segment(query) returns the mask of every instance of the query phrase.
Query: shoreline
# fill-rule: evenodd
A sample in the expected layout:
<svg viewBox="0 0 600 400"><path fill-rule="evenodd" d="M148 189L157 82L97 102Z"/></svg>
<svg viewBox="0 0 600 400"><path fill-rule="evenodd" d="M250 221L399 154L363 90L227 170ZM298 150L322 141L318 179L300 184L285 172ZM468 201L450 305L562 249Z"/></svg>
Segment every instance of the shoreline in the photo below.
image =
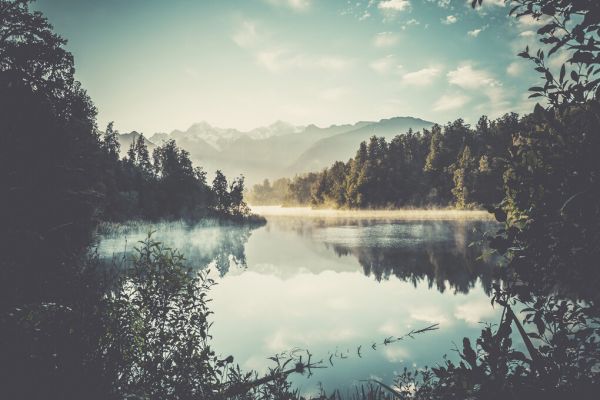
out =
<svg viewBox="0 0 600 400"><path fill-rule="evenodd" d="M418 220L470 220L495 221L494 215L484 210L464 210L442 209L409 209L387 210L371 210L367 209L355 210L325 209L313 209L309 207L258 206L254 206L250 205L251 212L264 217L301 217L324 218L351 218L374 219Z"/></svg>

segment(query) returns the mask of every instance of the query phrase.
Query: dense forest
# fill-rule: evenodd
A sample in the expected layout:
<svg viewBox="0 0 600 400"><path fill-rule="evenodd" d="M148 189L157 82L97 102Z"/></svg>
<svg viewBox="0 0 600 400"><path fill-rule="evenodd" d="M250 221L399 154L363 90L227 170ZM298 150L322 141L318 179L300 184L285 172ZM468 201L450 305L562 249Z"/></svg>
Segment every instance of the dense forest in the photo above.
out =
<svg viewBox="0 0 600 400"><path fill-rule="evenodd" d="M474 129L460 119L444 126L434 125L431 130L425 129L421 132L410 131L398 135L388 143L384 138L372 136L369 142L361 142L355 157L345 163L339 161L320 172L297 176L292 179L282 178L271 183L267 180L254 186L248 196L249 201L254 204L308 205L341 208L383 208L449 206L465 208L497 203L503 197L503 173L507 167L505 161L519 144L513 143L513 136L526 129L526 118L521 119L513 113L491 121L486 117L481 117Z"/></svg>
<svg viewBox="0 0 600 400"><path fill-rule="evenodd" d="M101 218L110 221L121 221L133 219L155 220L181 218L195 220L208 217L223 218L238 220L248 219L250 212L243 199L244 185L244 178L240 176L229 183L221 171L217 170L211 186L207 184L207 173L200 167L193 167L188 152L178 147L174 140L170 140L155 148L150 155L144 136L139 134L132 142L126 156L119 160L120 145L117 139L118 133L111 122L101 136L100 144L104 173L103 188L104 194L101 206Z"/></svg>
<svg viewBox="0 0 600 400"><path fill-rule="evenodd" d="M234 365L233 356L221 357L212 350L207 292L213 283L204 273L188 269L181 254L149 238L138 246L136 254L121 271L105 271L91 252L98 220L154 219L246 216L241 178L229 183L219 172L210 187L202 170L193 167L186 152L170 141L149 154L142 138L135 141L125 158L120 160L112 126L101 136L97 128L95 106L74 76L74 59L43 15L28 8L31 0L0 0L0 293L0 392L6 399L298 399L287 378L292 373L312 373L311 368L324 366L308 352L285 359L273 356L274 365L264 377ZM427 131L402 135L388 143L376 138L362 145L349 163L337 163L323 172L262 187L291 192L297 203L330 204L343 207L380 207L413 205L486 204L502 227L486 235L488 247L506 260L500 279L492 284L492 302L503 309L500 323L485 325L475 343L464 338L456 362L446 359L434 368L397 374L395 385L367 394L362 398L463 399L594 398L600 389L599 299L600 217L600 41L600 2L585 0L517 0L511 14L541 21L537 34L544 48L536 52L526 48L519 56L532 61L543 82L529 91L543 103L522 119L512 114L491 122L484 118L471 130L461 121ZM571 56L556 72L549 67L547 59L561 49ZM525 307L522 319L513 312L516 303ZM338 393L320 398L339 398ZM512 344L516 337L524 346Z"/></svg>

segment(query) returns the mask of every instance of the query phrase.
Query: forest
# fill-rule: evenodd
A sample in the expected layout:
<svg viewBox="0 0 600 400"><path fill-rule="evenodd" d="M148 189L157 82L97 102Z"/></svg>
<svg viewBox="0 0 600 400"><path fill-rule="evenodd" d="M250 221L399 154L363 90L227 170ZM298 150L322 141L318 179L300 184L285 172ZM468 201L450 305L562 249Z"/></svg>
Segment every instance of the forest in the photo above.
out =
<svg viewBox="0 0 600 400"><path fill-rule="evenodd" d="M517 151L518 143L513 143L513 135L527 131L527 124L533 123L535 117L529 116L521 119L513 113L491 121L486 117L481 117L473 130L461 118L444 126L434 125L431 130L425 129L421 132L408 131L393 138L389 143L384 138L372 136L369 142L361 142L355 157L345 163L340 161L318 173L311 173L296 176L292 179L278 179L271 184L268 180L253 186L247 197L252 204L269 204L302 205L317 207L354 208L450 207L471 208L494 204L502 199L505 162L510 156L510 152Z"/></svg>
<svg viewBox="0 0 600 400"><path fill-rule="evenodd" d="M288 380L289 375L318 373L325 363L306 352L271 358L273 366L265 376L234 364L234 355L218 356L211 346L209 289L215 283L202 271L188 269L181 253L148 238L138 245L136 254L123 270L107 270L94 254L93 243L100 221L197 219L210 217L234 223L262 222L251 216L245 203L243 177L229 182L219 171L210 185L202 168L193 166L187 153L170 140L149 154L142 135L133 143L125 158L120 158L116 132L110 123L102 134L97 127L95 105L75 76L74 58L44 16L30 8L31 0L0 0L0 311L0 391L6 399L293 399L301 397ZM599 301L600 213L600 40L600 3L586 0L516 0L511 15L543 20L536 34L545 48L520 52L540 74L540 84L529 89L531 96L541 101L528 116L510 114L492 121L482 117L473 129L460 120L427 130L399 135L389 143L376 137L361 145L353 159L336 163L324 171L256 186L250 195L256 200L353 208L428 206L487 207L499 224L499 230L485 234L486 246L504 261L499 277L489 284L493 302L503 310L499 324L484 325L474 344L466 337L457 351L459 361L443 359L436 367L398 373L393 387L378 382L356 394L355 398L408 399L527 399L592 398L600 389ZM562 48L571 56L556 72L550 69L547 59ZM341 398L339 392L319 394L321 399ZM411 331L408 336L436 329L432 326ZM518 304L525 308L521 319L512 309ZM515 337L524 343L524 349L515 348ZM384 262L373 268L388 273ZM487 0L472 0L474 8Z"/></svg>
<svg viewBox="0 0 600 400"><path fill-rule="evenodd" d="M173 139L153 149L151 158L143 134L134 139L125 157L119 159L120 144L117 139L118 133L111 122L102 134L100 144L104 174L104 194L102 202L100 218L106 221L122 221L134 219L153 220L191 219L196 221L202 218L216 218L242 221L251 219L255 222L261 221L257 216L251 216L243 197L245 179L241 176L229 183L223 173L217 169L211 185L207 183L206 172L200 167L193 167L188 152L178 147Z"/></svg>

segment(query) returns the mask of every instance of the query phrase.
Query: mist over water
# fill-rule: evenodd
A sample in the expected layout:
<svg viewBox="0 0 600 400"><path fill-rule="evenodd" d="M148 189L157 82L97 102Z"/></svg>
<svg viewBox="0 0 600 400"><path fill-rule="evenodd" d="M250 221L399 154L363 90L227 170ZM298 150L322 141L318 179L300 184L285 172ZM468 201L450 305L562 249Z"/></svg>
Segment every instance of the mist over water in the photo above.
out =
<svg viewBox="0 0 600 400"><path fill-rule="evenodd" d="M497 321L500 310L490 307L489 294L496 260L480 259L481 247L470 244L481 239L484 232L494 228L493 221L477 219L476 214L436 211L370 212L358 213L270 207L255 210L267 215L267 225L256 229L245 227L225 227L208 222L191 226L184 223L130 225L124 229L106 229L99 239L98 250L103 257L119 259L128 254L136 242L145 238L149 230L155 230L153 238L182 251L190 267L209 268L217 283L210 293L214 324L211 331L215 350L223 356L232 354L241 366L264 372L271 363L266 357L296 348L308 349L329 366L328 359L333 354L334 367L316 370L313 377L293 376L293 380L303 393L316 393L319 381L328 389L349 390L364 379L377 378L389 382L397 370L435 364L444 353L454 358L453 342L460 343L463 336L476 337L481 329L480 321ZM440 323L440 330L373 350L370 344L433 324ZM360 357L356 351L362 345Z"/></svg>

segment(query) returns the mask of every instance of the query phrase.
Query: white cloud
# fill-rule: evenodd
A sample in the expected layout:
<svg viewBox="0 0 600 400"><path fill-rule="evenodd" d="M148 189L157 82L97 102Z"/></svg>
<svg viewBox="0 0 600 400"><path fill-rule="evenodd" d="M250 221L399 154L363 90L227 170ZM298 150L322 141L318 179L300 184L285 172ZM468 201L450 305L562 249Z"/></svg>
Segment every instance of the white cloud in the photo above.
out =
<svg viewBox="0 0 600 400"><path fill-rule="evenodd" d="M267 50L257 53L257 63L272 72L279 72L291 69L320 69L332 71L339 71L348 67L352 61L342 57L330 55L315 55L299 53L295 53L285 50Z"/></svg>
<svg viewBox="0 0 600 400"><path fill-rule="evenodd" d="M458 306L456 308L454 315L457 319L461 319L472 325L476 325L484 320L491 318L495 315L495 311L493 307L491 307L488 301L473 300Z"/></svg>
<svg viewBox="0 0 600 400"><path fill-rule="evenodd" d="M437 5L442 8L448 8L451 2L451 0L429 0L429 2L436 2Z"/></svg>
<svg viewBox="0 0 600 400"><path fill-rule="evenodd" d="M457 94L455 95L444 95L439 98L434 105L434 111L445 111L457 109L462 107L470 101L470 99L467 95Z"/></svg>
<svg viewBox="0 0 600 400"><path fill-rule="evenodd" d="M524 16L518 17L517 22L519 26L524 27L535 27L544 25L549 21L549 17L544 17L536 18L530 15L526 15Z"/></svg>
<svg viewBox="0 0 600 400"><path fill-rule="evenodd" d="M304 11L311 7L312 0L265 0L269 3L276 6L286 6L296 11Z"/></svg>
<svg viewBox="0 0 600 400"><path fill-rule="evenodd" d="M411 309L410 314L410 318L414 320L429 323L436 323L443 324L447 326L452 322L448 318L444 311L438 307L432 305L430 306L421 306Z"/></svg>
<svg viewBox="0 0 600 400"><path fill-rule="evenodd" d="M482 31L482 29L480 28L472 30L471 30L467 32L468 35L472 37L477 37Z"/></svg>
<svg viewBox="0 0 600 400"><path fill-rule="evenodd" d="M452 71L448 72L447 76L449 83L466 89L477 89L486 86L499 86L502 84L493 78L487 71L475 69L469 64L465 64Z"/></svg>
<svg viewBox="0 0 600 400"><path fill-rule="evenodd" d="M467 32L468 36L473 37L478 37L480 33L487 29L489 25L485 25L480 28L478 28L471 30Z"/></svg>
<svg viewBox="0 0 600 400"><path fill-rule="evenodd" d="M448 72L447 77L450 84L457 86L461 88L482 94L488 98L489 103L481 102L477 109L493 117L507 112L511 102L507 101L507 95L506 90L502 87L502 83L496 79L491 73L483 69L477 69L468 63L464 63L454 70Z"/></svg>
<svg viewBox="0 0 600 400"><path fill-rule="evenodd" d="M401 347L397 346L387 346L384 352L386 359L390 362L394 363L398 363L402 362L410 356L409 352L405 349Z"/></svg>
<svg viewBox="0 0 600 400"><path fill-rule="evenodd" d="M379 9L383 10L404 11L410 9L411 5L410 1L408 0L383 0L379 2L378 7Z"/></svg>
<svg viewBox="0 0 600 400"><path fill-rule="evenodd" d="M392 32L380 32L375 36L373 40L373 44L377 47L390 47L396 44L398 44L397 43L399 39L398 35Z"/></svg>
<svg viewBox="0 0 600 400"><path fill-rule="evenodd" d="M456 23L458 20L456 16L452 15L448 15L445 19L442 19L442 23L448 25Z"/></svg>
<svg viewBox="0 0 600 400"><path fill-rule="evenodd" d="M409 11L411 8L411 4L409 0L383 0L378 3L377 7L384 15L387 19L392 19L402 12Z"/></svg>
<svg viewBox="0 0 600 400"><path fill-rule="evenodd" d="M488 98L490 102L490 109L489 113L491 117L500 115L510 111L510 103L507 99L507 94L504 88L500 86L494 86L492 87L484 88L483 92Z"/></svg>
<svg viewBox="0 0 600 400"><path fill-rule="evenodd" d="M416 86L425 86L431 84L436 77L441 73L441 69L437 67L428 67L416 71L404 74L402 81L403 83Z"/></svg>
<svg viewBox="0 0 600 400"><path fill-rule="evenodd" d="M420 22L414 18L409 20L402 26L402 29L406 29L407 27L412 26L420 25Z"/></svg>
<svg viewBox="0 0 600 400"><path fill-rule="evenodd" d="M258 40L258 36L256 24L251 21L243 21L242 25L238 31L232 36L232 40L239 46L243 48L251 47L256 44Z"/></svg>
<svg viewBox="0 0 600 400"><path fill-rule="evenodd" d="M395 69L400 69L403 67L397 63L393 55L388 55L388 56L375 60L370 63L370 67L375 71L381 74L385 74Z"/></svg>
<svg viewBox="0 0 600 400"><path fill-rule="evenodd" d="M529 30L528 30L520 33L519 36L524 37L532 37L536 35L535 31Z"/></svg>
<svg viewBox="0 0 600 400"><path fill-rule="evenodd" d="M562 50L554 54L550 57L548 63L550 67L558 69L570 59L572 55L568 51Z"/></svg>
<svg viewBox="0 0 600 400"><path fill-rule="evenodd" d="M515 61L509 64L506 70L506 73L510 76L519 76L523 71L523 64L520 62Z"/></svg>

